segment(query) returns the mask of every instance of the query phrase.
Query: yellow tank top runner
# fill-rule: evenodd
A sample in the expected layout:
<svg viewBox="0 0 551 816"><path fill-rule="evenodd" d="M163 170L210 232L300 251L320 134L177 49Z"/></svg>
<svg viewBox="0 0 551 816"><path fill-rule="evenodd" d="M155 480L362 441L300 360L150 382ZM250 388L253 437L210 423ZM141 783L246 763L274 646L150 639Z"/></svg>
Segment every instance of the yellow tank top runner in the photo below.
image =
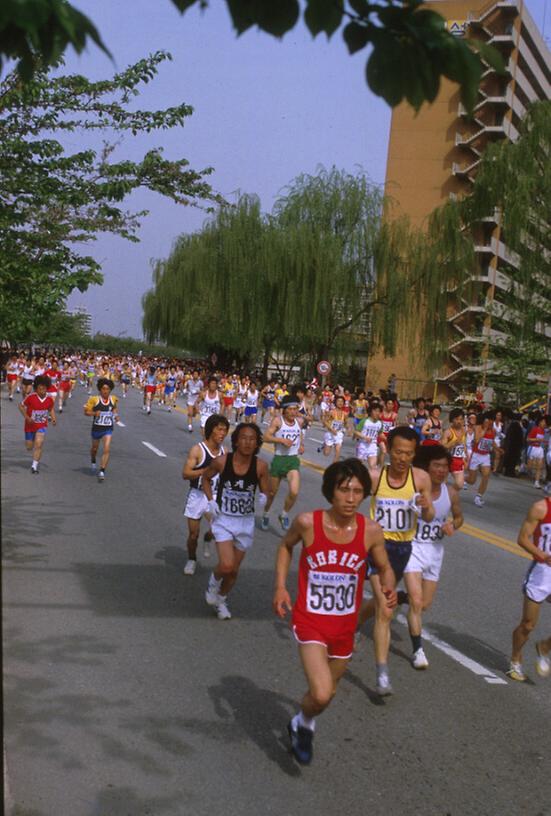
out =
<svg viewBox="0 0 551 816"><path fill-rule="evenodd" d="M382 470L376 490L371 499L370 515L383 529L385 540L398 543L412 540L416 531L417 521L417 514L413 508L413 501L416 491L412 468L410 467L404 483L399 487L391 487L388 482L388 466Z"/></svg>

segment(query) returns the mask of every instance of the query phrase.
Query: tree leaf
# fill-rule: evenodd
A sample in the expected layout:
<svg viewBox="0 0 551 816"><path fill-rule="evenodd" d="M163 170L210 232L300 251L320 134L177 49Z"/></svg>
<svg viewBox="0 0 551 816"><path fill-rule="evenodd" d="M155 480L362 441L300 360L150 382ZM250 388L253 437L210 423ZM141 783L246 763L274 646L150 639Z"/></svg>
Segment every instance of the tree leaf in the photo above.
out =
<svg viewBox="0 0 551 816"><path fill-rule="evenodd" d="M370 27L352 21L345 26L343 33L343 37L347 46L349 53L352 54L364 48L370 40Z"/></svg>
<svg viewBox="0 0 551 816"><path fill-rule="evenodd" d="M304 14L304 19L307 26L314 38L319 33L324 32L329 39L341 23L343 15L343 7L338 0L308 0Z"/></svg>

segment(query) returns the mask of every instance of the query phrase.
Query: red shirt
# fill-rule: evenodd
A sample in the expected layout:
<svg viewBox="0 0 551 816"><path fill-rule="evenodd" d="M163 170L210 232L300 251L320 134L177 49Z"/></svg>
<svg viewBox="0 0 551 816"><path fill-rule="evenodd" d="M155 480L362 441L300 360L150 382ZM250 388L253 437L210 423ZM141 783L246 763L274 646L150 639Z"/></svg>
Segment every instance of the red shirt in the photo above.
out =
<svg viewBox="0 0 551 816"><path fill-rule="evenodd" d="M45 372L45 376L49 377L51 381L51 385L48 389L48 393L52 393L57 391L58 383L61 376L61 371L57 369L49 369Z"/></svg>
<svg viewBox="0 0 551 816"><path fill-rule="evenodd" d="M302 549L299 566L298 595L293 610L292 625L311 624L329 638L339 638L355 632L361 602L365 573L366 553L364 541L365 519L363 515L356 514L357 531L352 541L346 544L335 543L326 536L323 527L323 510L317 510L313 512L314 528L314 539L311 545Z"/></svg>
<svg viewBox="0 0 551 816"><path fill-rule="evenodd" d="M527 437L528 441L532 447L541 447L544 440L545 434L544 430L538 427L539 426L534 426L529 432Z"/></svg>
<svg viewBox="0 0 551 816"><path fill-rule="evenodd" d="M54 402L52 398L47 395L42 399L36 392L33 392L24 399L22 404L25 406L27 415L25 422L25 432L35 432L42 428L46 428L48 424L49 411L54 407Z"/></svg>

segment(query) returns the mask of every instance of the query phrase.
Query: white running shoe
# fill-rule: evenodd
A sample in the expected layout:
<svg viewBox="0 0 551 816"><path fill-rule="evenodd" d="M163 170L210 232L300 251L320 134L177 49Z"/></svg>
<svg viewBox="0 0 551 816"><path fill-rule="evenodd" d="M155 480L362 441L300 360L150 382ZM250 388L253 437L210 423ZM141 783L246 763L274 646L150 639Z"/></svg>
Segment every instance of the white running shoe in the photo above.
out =
<svg viewBox="0 0 551 816"><path fill-rule="evenodd" d="M103 481L105 480L105 475L104 471L100 470L98 476L98 481L102 482Z"/></svg>
<svg viewBox="0 0 551 816"><path fill-rule="evenodd" d="M192 576L196 573L197 564L196 560L188 559L183 571L185 575Z"/></svg>
<svg viewBox="0 0 551 816"><path fill-rule="evenodd" d="M91 465L91 470L93 474L95 474L97 469L97 464L94 462L92 462Z"/></svg>
<svg viewBox="0 0 551 816"><path fill-rule="evenodd" d="M478 507L483 507L485 503L481 496L477 494L474 499L474 504Z"/></svg>
<svg viewBox="0 0 551 816"><path fill-rule="evenodd" d="M534 488L538 489L542 489L542 486L539 480L535 480L534 483Z"/></svg>
<svg viewBox="0 0 551 816"><path fill-rule="evenodd" d="M279 515L279 521L283 531L286 532L289 530L290 526L290 521L289 516L285 513L283 513Z"/></svg>
<svg viewBox="0 0 551 816"><path fill-rule="evenodd" d="M524 673L521 663L511 661L509 669L506 674L509 678L514 680L518 682L524 682L528 679Z"/></svg>
<svg viewBox="0 0 551 816"><path fill-rule="evenodd" d="M193 430L192 425L188 425L188 432L191 433L192 433Z"/></svg>
<svg viewBox="0 0 551 816"><path fill-rule="evenodd" d="M389 675L386 673L381 673L377 679L376 688L376 692L380 697L389 696L393 694L393 689L390 682Z"/></svg>
<svg viewBox="0 0 551 816"><path fill-rule="evenodd" d="M551 673L551 658L549 654L544 655L540 649L539 643L536 643L536 650L537 654L536 665L536 671L539 676L544 677L548 677Z"/></svg>
<svg viewBox="0 0 551 816"><path fill-rule="evenodd" d="M429 662L424 652L423 648L418 648L414 653L412 657L412 664L415 669L419 670L423 670L429 667Z"/></svg>
<svg viewBox="0 0 551 816"><path fill-rule="evenodd" d="M227 605L226 599L219 595L219 602L216 608L217 614L217 618L220 620L226 620L231 619L232 615Z"/></svg>
<svg viewBox="0 0 551 816"><path fill-rule="evenodd" d="M206 603L210 606L214 606L215 607L219 605L220 601L220 596L217 588L213 588L209 585L205 593L205 599Z"/></svg>

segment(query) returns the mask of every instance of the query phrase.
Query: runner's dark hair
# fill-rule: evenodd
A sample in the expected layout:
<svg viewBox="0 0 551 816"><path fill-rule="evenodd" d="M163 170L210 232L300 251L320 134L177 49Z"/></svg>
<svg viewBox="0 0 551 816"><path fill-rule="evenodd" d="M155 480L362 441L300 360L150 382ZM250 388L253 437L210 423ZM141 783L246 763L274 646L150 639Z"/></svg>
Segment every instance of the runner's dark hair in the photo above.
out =
<svg viewBox="0 0 551 816"><path fill-rule="evenodd" d="M332 502L336 488L355 477L359 480L362 485L364 494L364 498L370 494L371 490L371 479L368 470L358 458L349 458L348 459L336 462L330 465L324 472L322 479L322 493L328 502Z"/></svg>
<svg viewBox="0 0 551 816"><path fill-rule="evenodd" d="M33 387L35 392L40 385L45 385L48 389L51 385L51 381L49 377L45 375L39 375L34 378Z"/></svg>
<svg viewBox="0 0 551 816"><path fill-rule="evenodd" d="M111 392L114 388L114 383L111 379L107 378L99 378L97 382L97 391L101 391L102 386L107 385L110 389Z"/></svg>
<svg viewBox="0 0 551 816"><path fill-rule="evenodd" d="M450 411L449 416L449 421L451 422L455 419L459 417L463 417L466 415L465 414L462 408L455 408Z"/></svg>
<svg viewBox="0 0 551 816"><path fill-rule="evenodd" d="M208 417L206 421L204 430L205 436L205 440L208 440L217 426L222 425L226 428L226 431L229 430L229 422L227 418L219 414L215 414Z"/></svg>
<svg viewBox="0 0 551 816"><path fill-rule="evenodd" d="M257 436L257 445L253 455L257 455L261 448L263 440L263 436L258 426L254 423L239 423L231 434L231 439L232 451L236 451L239 435L243 429L253 429Z"/></svg>
<svg viewBox="0 0 551 816"><path fill-rule="evenodd" d="M438 444L434 445L422 445L418 447L413 462L413 466L428 471L429 466L432 461L443 459L447 460L449 467L451 464L451 453L443 445Z"/></svg>
<svg viewBox="0 0 551 816"><path fill-rule="evenodd" d="M416 431L408 426L397 426L390 431L387 438L388 448L390 450L393 444L393 440L397 437L410 441L414 441L417 445L419 442L419 438Z"/></svg>

